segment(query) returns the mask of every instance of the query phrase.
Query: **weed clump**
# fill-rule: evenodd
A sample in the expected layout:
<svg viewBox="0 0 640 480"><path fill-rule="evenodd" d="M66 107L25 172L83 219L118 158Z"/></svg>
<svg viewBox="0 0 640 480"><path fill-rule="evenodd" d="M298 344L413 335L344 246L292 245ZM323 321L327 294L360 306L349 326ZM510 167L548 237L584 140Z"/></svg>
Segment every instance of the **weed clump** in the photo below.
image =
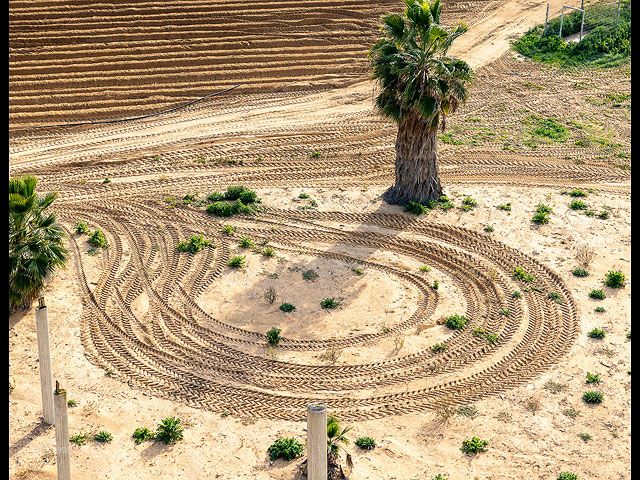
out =
<svg viewBox="0 0 640 480"><path fill-rule="evenodd" d="M180 418L172 417L161 419L161 423L157 426L155 438L160 441L164 441L166 444L175 443L178 441L183 439L183 428L180 424L181 422Z"/></svg>
<svg viewBox="0 0 640 480"><path fill-rule="evenodd" d="M375 440L370 437L366 436L364 437L360 437L356 439L355 444L362 449L367 450L372 450L376 445Z"/></svg>
<svg viewBox="0 0 640 480"><path fill-rule="evenodd" d="M574 269L572 273L573 273L574 276L579 277L585 277L589 276L589 272L587 270L583 269Z"/></svg>
<svg viewBox="0 0 640 480"><path fill-rule="evenodd" d="M626 284L626 278L622 271L609 271L606 275L604 283L607 286L611 288L623 288Z"/></svg>
<svg viewBox="0 0 640 480"><path fill-rule="evenodd" d="M188 252L194 254L198 252L202 249L206 247L210 247L215 248L215 245L210 241L204 239L203 235L192 235L187 241L183 241L178 243L177 249L182 252Z"/></svg>
<svg viewBox="0 0 640 480"><path fill-rule="evenodd" d="M281 331L280 329L276 327L272 327L266 334L266 339L268 344L273 346L277 346L281 339L280 333Z"/></svg>
<svg viewBox="0 0 640 480"><path fill-rule="evenodd" d="M96 230L90 234L88 239L89 243L97 247L104 248L108 248L109 245L103 232Z"/></svg>
<svg viewBox="0 0 640 480"><path fill-rule="evenodd" d="M285 302L281 304L279 308L282 312L288 313L293 311L296 310L296 307L289 303Z"/></svg>
<svg viewBox="0 0 640 480"><path fill-rule="evenodd" d="M588 391L583 394L583 400L588 403L601 403L603 400L603 395L599 392L592 391Z"/></svg>
<svg viewBox="0 0 640 480"><path fill-rule="evenodd" d="M326 298L322 300L320 304L323 309L333 309L340 305L334 298Z"/></svg>
<svg viewBox="0 0 640 480"><path fill-rule="evenodd" d="M284 438L278 439L268 448L269 457L271 461L282 458L288 461L302 456L304 445L296 440L295 438Z"/></svg>
<svg viewBox="0 0 640 480"><path fill-rule="evenodd" d="M468 454L470 453L477 454L477 453L487 451L489 442L487 441L481 440L477 437L474 436L471 440L464 440L462 444L461 451Z"/></svg>
<svg viewBox="0 0 640 480"><path fill-rule="evenodd" d="M603 339L606 335L606 333L604 330L597 328L592 329L587 335L591 338L599 339Z"/></svg>
<svg viewBox="0 0 640 480"><path fill-rule="evenodd" d="M523 268L519 267L515 267L514 270L513 277L518 279L526 283L534 282L535 278L535 274L528 274Z"/></svg>
<svg viewBox="0 0 640 480"><path fill-rule="evenodd" d="M589 297L593 299L601 300L606 298L606 294L600 289L594 289L589 293Z"/></svg>
<svg viewBox="0 0 640 480"><path fill-rule="evenodd" d="M246 264L246 256L243 256L237 255L233 257L228 261L228 266L232 268L241 268L245 266Z"/></svg>
<svg viewBox="0 0 640 480"><path fill-rule="evenodd" d="M469 320L466 316L455 314L450 316L446 320L446 325L449 329L458 330L465 329L466 325Z"/></svg>

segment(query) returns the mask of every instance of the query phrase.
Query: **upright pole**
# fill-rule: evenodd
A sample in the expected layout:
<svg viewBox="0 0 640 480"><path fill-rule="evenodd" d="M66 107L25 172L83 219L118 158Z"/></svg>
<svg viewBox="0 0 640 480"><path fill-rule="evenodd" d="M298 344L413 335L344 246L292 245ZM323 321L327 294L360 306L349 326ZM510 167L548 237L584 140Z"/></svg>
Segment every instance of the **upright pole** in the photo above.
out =
<svg viewBox="0 0 640 480"><path fill-rule="evenodd" d="M54 398L56 419L55 426L55 432L57 459L57 480L71 480L70 467L70 448L67 405L67 398L66 391L59 388L59 384L56 380L56 386Z"/></svg>
<svg viewBox="0 0 640 480"><path fill-rule="evenodd" d="M326 406L323 404L309 404L307 410L307 476L308 480L327 480L327 423Z"/></svg>
<svg viewBox="0 0 640 480"><path fill-rule="evenodd" d="M51 363L49 339L49 333L47 311L43 296L38 299L39 305L36 309L36 323L39 363L40 368L41 390L44 422L49 425L54 424L55 418L53 396L52 368Z"/></svg>
<svg viewBox="0 0 640 480"><path fill-rule="evenodd" d="M546 13L544 30L543 33L543 38L546 34L547 30L548 19L549 7L549 3L547 3Z"/></svg>
<svg viewBox="0 0 640 480"><path fill-rule="evenodd" d="M585 13L583 8L582 10L582 17L581 26L579 42L580 43L582 39L583 35L584 17Z"/></svg>
<svg viewBox="0 0 640 480"><path fill-rule="evenodd" d="M563 24L564 10L564 6L562 7L561 16L561 21L559 33L560 38L562 39L562 32Z"/></svg>
<svg viewBox="0 0 640 480"><path fill-rule="evenodd" d="M618 3L617 11L616 24L616 28L618 27L619 19L620 14L621 0L619 0Z"/></svg>

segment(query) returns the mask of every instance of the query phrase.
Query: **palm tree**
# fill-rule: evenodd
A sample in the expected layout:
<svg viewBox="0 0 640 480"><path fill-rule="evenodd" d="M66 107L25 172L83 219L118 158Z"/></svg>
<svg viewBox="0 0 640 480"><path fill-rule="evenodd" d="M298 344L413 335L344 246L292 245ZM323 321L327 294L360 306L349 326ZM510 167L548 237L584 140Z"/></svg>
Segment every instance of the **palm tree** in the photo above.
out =
<svg viewBox="0 0 640 480"><path fill-rule="evenodd" d="M328 472L328 478L332 479L336 478L346 478L343 472L341 466L338 462L340 443L348 444L349 441L345 434L354 427L346 427L342 429L338 421L335 417L329 417L327 421L327 450ZM351 457L347 452L347 464L350 469L354 468Z"/></svg>
<svg viewBox="0 0 640 480"><path fill-rule="evenodd" d="M437 128L445 129L447 115L454 113L458 107L466 101L473 74L471 67L462 60L446 55L454 40L467 31L467 27L462 22L454 29L446 29L439 25L441 7L440 0L405 0L404 16L393 13L382 18L382 28L383 38L373 45L369 54L372 76L378 83L379 91L375 99L376 108L379 113L397 123L398 131L396 142L396 182L383 196L388 203L404 205L410 201L421 203L437 200L443 195L437 169Z"/></svg>
<svg viewBox="0 0 640 480"><path fill-rule="evenodd" d="M37 179L33 175L9 179L9 311L26 307L40 293L45 281L58 266L64 266L67 256L67 251L63 245L64 232L56 220L55 213L43 213L57 197L57 192L51 192L43 196L35 193Z"/></svg>

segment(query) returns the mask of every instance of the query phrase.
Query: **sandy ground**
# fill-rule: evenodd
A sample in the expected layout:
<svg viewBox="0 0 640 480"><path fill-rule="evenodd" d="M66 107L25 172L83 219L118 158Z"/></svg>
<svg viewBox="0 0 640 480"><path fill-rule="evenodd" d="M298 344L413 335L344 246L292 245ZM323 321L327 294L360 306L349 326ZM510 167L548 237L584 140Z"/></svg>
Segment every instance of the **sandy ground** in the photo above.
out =
<svg viewBox="0 0 640 480"><path fill-rule="evenodd" d="M371 85L364 81L322 92L238 96L219 109L204 108L142 124L37 134L15 139L10 146L11 173L36 172L43 187L59 189L63 222L70 230L76 217L105 229L111 242L109 251L92 255L87 241L73 234L87 285L79 278L77 258L55 276L47 290L54 376L78 405L69 409L70 434L111 431L113 442L71 445L73 478L221 478L294 479L297 462L269 461L266 448L278 437L293 436L305 442L305 422L275 418L278 394L336 397L336 411L344 413L352 442L346 448L356 463L350 479L429 479L440 472L454 479L555 479L560 471L573 471L581 478L630 479L630 307L630 200L625 155L629 148L630 110L602 107L607 88L628 91L628 78L616 72L608 85L589 86L587 74L571 77L522 62L522 79L504 75L521 61L503 57L511 38L544 19L544 2L487 2L468 23L472 27L456 46L481 73L479 96L450 125L466 144L441 145L441 170L446 193L457 206L467 194L479 201L475 210L434 211L419 220L379 198L391 178L393 129L371 118ZM270 358L263 345L251 339L277 323L287 341L276 356L285 365L330 367L324 348L294 349L295 341L344 340L336 370L383 362L393 365L428 352L433 343L453 341L453 333L437 322L453 312L490 308L472 296L482 283L468 285L460 271L434 261L430 272L420 272L423 256L400 251L402 239L452 251L455 258L486 263L485 286L502 285L504 272L491 272L501 264L502 246L485 259L456 239L433 239L419 227L432 222L477 233L477 246L484 248L493 239L550 269L571 296L564 305L578 313L566 347L555 331L538 332L540 348L550 348L548 361L519 365L506 380L527 376L523 383L470 401L474 415L452 414L446 419L427 402L389 401L389 413L375 419L343 406L344 396L360 399L406 394L465 379L509 355L527 335L526 309L518 315L513 337L487 356L478 354L476 363L431 375L399 369L399 383L383 376L340 377L332 388L331 377L319 379L317 392L292 371L289 385L267 368L249 377L250 395L202 397L204 408L197 408L188 397L170 397L141 387L128 369L105 376L106 364L94 355L106 346L89 326L94 321L84 288L95 293L101 306L127 334L150 342L173 338L166 322L153 323L163 307L126 272L138 270L138 253L149 279L176 309L185 308L166 273L169 264L205 314L249 334L224 333L223 346L238 350L258 368ZM34 313L32 309L10 316L9 368L16 385L9 398L9 477L24 480L56 478L54 430L42 426ZM269 259L227 241L191 207L179 206L171 213L161 199L198 190L205 193L233 183L247 183L257 190L269 212L253 220L232 219L242 233L260 240L275 228L289 231L274 235L275 258ZM513 153L494 140L477 146L476 131L464 128L481 116L484 123L517 132L529 110L548 115L561 109L563 116L614 130L621 158L602 148L578 149L570 145L544 145ZM130 434L139 426L155 427L162 418L179 415L185 427L185 439L174 446L148 442L136 446ZM190 232L204 233L220 244L211 256L189 262L163 251ZM559 192L575 187L594 189L585 200L596 212L609 208L608 220L589 217L568 208L571 198ZM210 274L224 249L247 256L247 269ZM440 280L434 311L407 327L421 298L434 292L418 285ZM574 277L576 246L587 244L596 250L586 278ZM461 442L474 436L489 441L489 451L471 457L460 452ZM354 245L335 236L337 231L387 238L386 243ZM607 270L622 270L627 276L627 287L617 290L601 286ZM529 221L540 201L554 208L549 225L536 226ZM244 165L193 164L199 154L245 161ZM131 323L113 295L114 285L133 298L128 303L135 321ZM144 208L153 206L157 219L142 220L134 236L124 235ZM560 318L554 308L531 294L526 308L547 308L549 322ZM604 403L592 407L581 400L583 392L594 389L604 392ZM247 407L256 391L275 394L264 409ZM352 444L362 435L373 436L379 447L367 453ZM303 191L317 202L306 225L299 192ZM320 309L318 300L333 296L342 303L334 312ZM131 221L116 208L131 193ZM596 326L609 332L603 340L590 339L586 334ZM593 288L603 288L608 298L597 302L586 295ZM585 383L586 372L602 374L597 389ZM262 295L269 286L279 292L277 301L269 305ZM277 308L283 300L296 305L296 311L285 315ZM214 367L208 367L202 381L218 385ZM300 274L311 268L319 274L317 281L305 281ZM323 155L317 162L301 159L317 148ZM245 380L221 376L221 382L240 387ZM386 227L365 214L385 214ZM559 12L562 2L551 2L550 15ZM372 266L345 261L346 256L370 262ZM379 335L373 342L358 342L362 335ZM510 201L511 214L495 208ZM580 105L581 117L572 116L573 105ZM116 259L114 279L107 275ZM571 90L578 83L591 90ZM175 215L175 225L161 223ZM545 90L525 86L544 83Z"/></svg>

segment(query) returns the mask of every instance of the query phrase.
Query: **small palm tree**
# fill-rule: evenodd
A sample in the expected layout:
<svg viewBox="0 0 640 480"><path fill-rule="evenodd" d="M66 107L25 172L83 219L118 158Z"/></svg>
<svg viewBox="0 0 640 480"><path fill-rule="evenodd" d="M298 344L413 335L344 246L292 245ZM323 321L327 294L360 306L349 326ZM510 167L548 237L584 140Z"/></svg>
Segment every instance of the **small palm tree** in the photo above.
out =
<svg viewBox="0 0 640 480"><path fill-rule="evenodd" d="M348 444L349 441L345 434L354 427L347 427L342 429L338 421L335 417L329 417L327 421L327 452L328 468L330 473L334 472L337 474L338 470L342 470L338 462L340 443ZM347 453L346 461L349 468L353 468L353 465L350 454ZM336 476L331 476L330 474L329 478L339 478Z"/></svg>
<svg viewBox="0 0 640 480"><path fill-rule="evenodd" d="M46 280L58 266L64 266L68 253L63 244L64 231L57 221L54 213L43 213L57 197L57 192L50 192L43 196L35 193L37 179L33 176L9 178L9 311L26 307L41 291Z"/></svg>
<svg viewBox="0 0 640 480"><path fill-rule="evenodd" d="M441 8L440 0L405 0L404 16L393 13L382 18L382 38L372 46L369 54L372 77L378 82L379 92L375 99L376 110L382 115L394 121L398 126L396 145L396 182L383 196L388 203L404 205L411 200L420 203L437 200L443 195L437 168L437 128L446 129L446 116L455 112L458 107L466 101L473 74L471 67L464 61L446 55L455 39L467 31L467 27L462 22L453 29L447 29L439 25Z"/></svg>

